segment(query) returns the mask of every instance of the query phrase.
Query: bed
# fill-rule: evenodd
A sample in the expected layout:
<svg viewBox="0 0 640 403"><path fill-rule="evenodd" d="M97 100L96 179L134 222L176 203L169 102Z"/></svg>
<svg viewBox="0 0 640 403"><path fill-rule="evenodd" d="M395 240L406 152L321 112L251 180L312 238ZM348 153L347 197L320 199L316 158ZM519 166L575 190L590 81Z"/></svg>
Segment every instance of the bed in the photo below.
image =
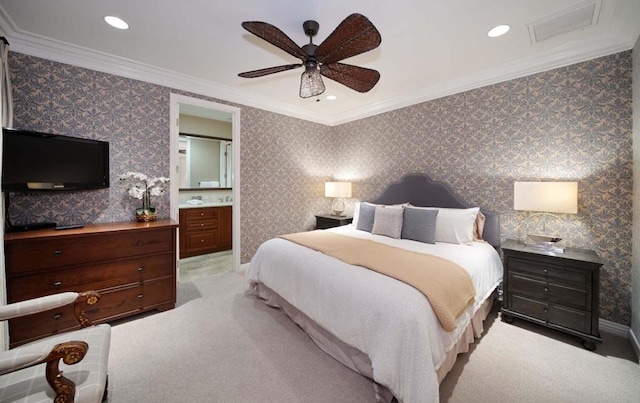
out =
<svg viewBox="0 0 640 403"><path fill-rule="evenodd" d="M345 237L374 242L382 248L389 247L438 256L454 263L468 272L476 295L455 320L453 329L445 330L436 305L432 306L429 298L412 286L388 276L357 265L351 265L329 255L280 237L268 240L259 247L247 271L247 294L256 296L271 306L280 308L295 322L306 331L318 346L341 363L372 380L377 402L388 402L395 398L398 402L439 402L439 384L455 363L457 354L468 351L469 346L483 331L482 322L490 312L495 292L502 279L502 264L496 249L500 244L499 215L481 208L485 226L480 225L482 239L461 244L437 241L433 244L381 235L357 228L363 226L362 214L358 213L360 223L324 230ZM473 208L457 197L445 184L433 181L425 174L411 174L392 184L377 198L370 201L373 205L404 208L425 207L440 208L438 215L444 218L443 211L467 211Z"/></svg>

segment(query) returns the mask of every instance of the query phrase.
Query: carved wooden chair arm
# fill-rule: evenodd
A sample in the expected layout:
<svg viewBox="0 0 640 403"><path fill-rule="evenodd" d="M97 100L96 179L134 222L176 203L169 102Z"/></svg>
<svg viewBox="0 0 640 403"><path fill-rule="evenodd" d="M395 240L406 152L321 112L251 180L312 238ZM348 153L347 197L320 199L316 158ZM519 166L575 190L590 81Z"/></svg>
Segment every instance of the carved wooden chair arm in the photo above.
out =
<svg viewBox="0 0 640 403"><path fill-rule="evenodd" d="M88 350L88 344L83 341L69 341L61 343L37 343L20 347L14 350L5 351L0 354L0 376L23 369L41 364L46 363L46 371L41 375L46 377L48 383L52 387L56 394L55 402L73 402L75 394L75 386L73 382L63 376L62 372L59 368L59 363L61 359L66 365L72 365L81 361L85 356Z"/></svg>
<svg viewBox="0 0 640 403"><path fill-rule="evenodd" d="M6 320L29 315L64 306L74 303L74 312L77 320L81 327L91 326L92 322L84 315L84 309L85 305L94 305L100 298L100 294L92 290L80 293L74 292L66 292L27 300L0 306L0 321Z"/></svg>
<svg viewBox="0 0 640 403"><path fill-rule="evenodd" d="M59 368L59 363L61 359L66 365L72 365L81 361L86 355L88 348L88 343L81 341L70 341L62 343L56 345L45 360L46 364L46 377L47 381L56 394L54 401L55 403L74 402L75 392L75 384L70 380L63 376L63 372Z"/></svg>

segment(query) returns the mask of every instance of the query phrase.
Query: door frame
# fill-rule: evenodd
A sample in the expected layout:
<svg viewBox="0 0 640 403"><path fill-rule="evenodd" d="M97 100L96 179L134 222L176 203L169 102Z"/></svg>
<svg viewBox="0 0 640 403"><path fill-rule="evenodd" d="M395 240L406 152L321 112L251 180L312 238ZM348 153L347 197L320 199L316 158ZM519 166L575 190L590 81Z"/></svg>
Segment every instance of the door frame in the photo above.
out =
<svg viewBox="0 0 640 403"><path fill-rule="evenodd" d="M240 221L240 186L241 182L240 167L240 136L241 108L178 94L170 93L170 100L170 217L179 222L179 196L178 177L179 153L178 149L179 129L179 117L180 105L189 105L213 110L226 112L231 114L233 150L233 156L232 160L234 180L232 191L233 204L232 215L232 241L233 271L240 272L240 254L241 248ZM176 257L179 259L179 249Z"/></svg>

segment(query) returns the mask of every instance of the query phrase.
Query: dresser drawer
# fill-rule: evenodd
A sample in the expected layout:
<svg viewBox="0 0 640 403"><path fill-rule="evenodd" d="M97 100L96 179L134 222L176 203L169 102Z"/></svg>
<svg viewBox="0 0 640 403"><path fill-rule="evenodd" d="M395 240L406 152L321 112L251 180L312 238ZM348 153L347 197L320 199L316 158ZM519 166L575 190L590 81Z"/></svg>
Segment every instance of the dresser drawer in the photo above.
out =
<svg viewBox="0 0 640 403"><path fill-rule="evenodd" d="M591 274L589 271L576 269L572 270L571 268L542 263L514 257L508 257L508 262L509 270L523 272L551 280L558 280L566 282L571 282L577 284L591 285Z"/></svg>
<svg viewBox="0 0 640 403"><path fill-rule="evenodd" d="M214 207L215 208L195 208L185 209L185 216L186 220L207 220L214 219L218 217L218 209Z"/></svg>
<svg viewBox="0 0 640 403"><path fill-rule="evenodd" d="M55 270L49 270L39 274L26 275L9 278L7 284L7 296L10 303L56 293L69 291L80 292L92 290L100 290L115 287L119 285L146 281L155 278L173 276L173 270L172 253L165 253L156 255L133 258L102 264L90 265L78 268Z"/></svg>
<svg viewBox="0 0 640 403"><path fill-rule="evenodd" d="M90 319L96 324L123 317L142 310L151 309L160 304L175 303L175 282L172 276L164 279L152 280L144 283L134 284L100 292L102 298L94 305L86 307L85 316ZM10 339L14 347L13 341L18 340L20 344L60 332L79 328L73 310L73 305L46 311L23 318L9 320Z"/></svg>
<svg viewBox="0 0 640 403"><path fill-rule="evenodd" d="M218 220L200 220L198 221L186 221L186 231L190 233L196 231L204 231L217 229L218 225Z"/></svg>
<svg viewBox="0 0 640 403"><path fill-rule="evenodd" d="M585 287L581 287L554 283L536 278L532 278L511 270L508 274L508 282L509 292L516 293L542 300L570 306L579 309L590 310L591 300L591 296L589 290Z"/></svg>
<svg viewBox="0 0 640 403"><path fill-rule="evenodd" d="M515 294L508 295L508 302L511 310L536 318L550 324L570 329L587 334L591 332L591 312L577 310L541 301L531 299Z"/></svg>
<svg viewBox="0 0 640 403"><path fill-rule="evenodd" d="M93 235L61 237L54 237L46 239L32 239L15 242L7 242L5 246L7 274L9 275L57 267L78 265L91 262L92 264L117 257L126 257L167 252L171 252L174 246L173 241L173 230L169 228L161 230L145 231L133 231L126 233L116 233Z"/></svg>

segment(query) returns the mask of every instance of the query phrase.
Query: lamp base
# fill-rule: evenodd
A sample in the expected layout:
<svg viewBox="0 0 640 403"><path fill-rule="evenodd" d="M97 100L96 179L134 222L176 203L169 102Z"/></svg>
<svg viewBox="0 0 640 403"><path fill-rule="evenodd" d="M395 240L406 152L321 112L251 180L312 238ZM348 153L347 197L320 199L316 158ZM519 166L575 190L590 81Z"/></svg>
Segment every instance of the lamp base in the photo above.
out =
<svg viewBox="0 0 640 403"><path fill-rule="evenodd" d="M556 237L543 236L537 235L527 235L527 241L525 241L525 245L531 247L537 248L546 251L556 253L564 253L565 248L560 246L555 245L563 239Z"/></svg>
<svg viewBox="0 0 640 403"><path fill-rule="evenodd" d="M340 217L346 216L344 214L344 212L345 206L344 201L342 198L335 198L332 203L333 216L334 215Z"/></svg>

